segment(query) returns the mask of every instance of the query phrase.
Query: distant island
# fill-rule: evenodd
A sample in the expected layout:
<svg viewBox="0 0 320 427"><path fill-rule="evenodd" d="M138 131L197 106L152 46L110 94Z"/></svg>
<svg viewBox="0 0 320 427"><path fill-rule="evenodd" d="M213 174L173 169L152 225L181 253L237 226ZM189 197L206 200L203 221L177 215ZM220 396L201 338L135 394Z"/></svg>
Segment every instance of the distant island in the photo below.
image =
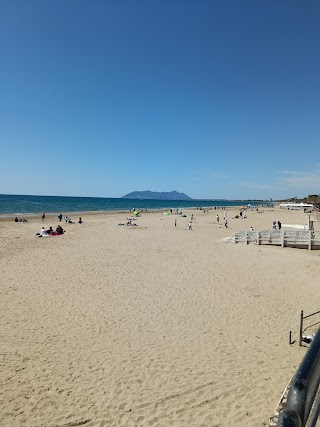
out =
<svg viewBox="0 0 320 427"><path fill-rule="evenodd" d="M183 193L180 193L176 191L166 192L155 192L147 190L148 191L135 191L128 194L124 196L122 196L122 198L129 199L148 200L146 199L153 200L191 200L193 199Z"/></svg>

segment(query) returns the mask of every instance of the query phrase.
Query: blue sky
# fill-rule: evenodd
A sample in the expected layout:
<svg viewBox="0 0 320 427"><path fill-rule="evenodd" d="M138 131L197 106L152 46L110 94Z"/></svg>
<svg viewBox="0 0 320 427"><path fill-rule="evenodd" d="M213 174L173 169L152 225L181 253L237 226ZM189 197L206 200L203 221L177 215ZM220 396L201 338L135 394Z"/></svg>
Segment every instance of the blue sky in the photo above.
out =
<svg viewBox="0 0 320 427"><path fill-rule="evenodd" d="M118 197L135 190L182 191L194 198L282 198L320 193L320 2L295 0L193 0L112 0L51 0L1 0L0 9L0 193Z"/></svg>

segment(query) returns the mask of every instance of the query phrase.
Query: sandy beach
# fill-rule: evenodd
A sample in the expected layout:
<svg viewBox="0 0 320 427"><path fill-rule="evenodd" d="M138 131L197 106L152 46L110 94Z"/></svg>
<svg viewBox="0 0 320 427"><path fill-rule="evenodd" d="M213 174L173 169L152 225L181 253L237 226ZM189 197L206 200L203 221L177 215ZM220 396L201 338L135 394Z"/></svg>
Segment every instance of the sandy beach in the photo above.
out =
<svg viewBox="0 0 320 427"><path fill-rule="evenodd" d="M64 236L35 238L42 226L41 217L28 218L28 223L16 223L8 219L0 221L0 322L2 346L0 352L0 412L1 426L52 427L81 426L91 427L118 426L232 427L236 426L257 427L266 425L285 387L305 354L306 348L288 344L290 329L295 340L298 335L300 309L311 313L319 310L320 291L318 283L320 252L289 248L225 243L222 239L237 231L271 229L274 220L287 224L306 224L309 216L303 212L264 208L261 213L246 211L247 219L233 219L238 210L228 209L228 230L223 225L223 211L185 210L187 217L146 213L136 220L137 227L119 226L128 218L129 213L81 214L84 224L61 224L67 232ZM57 217L45 219L44 227L57 226ZM192 213L195 217L192 231L187 229ZM220 226L216 221L217 212L220 216ZM320 229L318 221L314 229Z"/></svg>

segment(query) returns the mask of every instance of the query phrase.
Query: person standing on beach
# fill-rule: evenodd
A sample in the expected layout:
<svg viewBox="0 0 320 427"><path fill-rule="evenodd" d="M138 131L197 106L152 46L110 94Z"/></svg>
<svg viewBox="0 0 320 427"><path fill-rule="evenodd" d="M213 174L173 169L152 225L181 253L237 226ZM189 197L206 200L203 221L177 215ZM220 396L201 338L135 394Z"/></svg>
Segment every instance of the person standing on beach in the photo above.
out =
<svg viewBox="0 0 320 427"><path fill-rule="evenodd" d="M219 215L217 215L217 222L219 226Z"/></svg>
<svg viewBox="0 0 320 427"><path fill-rule="evenodd" d="M189 230L192 230L192 223L190 220L188 227Z"/></svg>
<svg viewBox="0 0 320 427"><path fill-rule="evenodd" d="M177 220L175 218L175 223L174 224L176 229L177 224Z"/></svg>
<svg viewBox="0 0 320 427"><path fill-rule="evenodd" d="M224 218L224 225L226 229L228 226L227 218Z"/></svg>
<svg viewBox="0 0 320 427"><path fill-rule="evenodd" d="M45 212L43 212L42 215L42 221L46 220L45 219Z"/></svg>
<svg viewBox="0 0 320 427"><path fill-rule="evenodd" d="M61 223L62 219L63 216L61 212L60 215L58 215L59 220Z"/></svg>
<svg viewBox="0 0 320 427"><path fill-rule="evenodd" d="M280 221L278 221L278 230L280 230L282 225Z"/></svg>

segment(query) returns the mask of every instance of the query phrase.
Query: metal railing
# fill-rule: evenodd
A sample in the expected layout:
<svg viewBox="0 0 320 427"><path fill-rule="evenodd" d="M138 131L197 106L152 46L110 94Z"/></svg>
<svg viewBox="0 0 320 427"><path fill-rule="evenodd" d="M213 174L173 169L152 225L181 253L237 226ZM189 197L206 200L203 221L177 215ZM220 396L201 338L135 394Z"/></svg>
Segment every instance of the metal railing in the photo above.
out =
<svg viewBox="0 0 320 427"><path fill-rule="evenodd" d="M303 329L303 324L304 320L320 313L320 311L304 316L304 312L302 311L301 310L300 321L299 340L299 346L302 346L303 336L303 334L306 330L311 328L319 324L320 324L320 321L313 323L312 325L308 325L307 327Z"/></svg>
<svg viewBox="0 0 320 427"><path fill-rule="evenodd" d="M312 342L290 384L286 405L279 415L278 427L315 427L318 419L320 408L320 328L319 328Z"/></svg>

